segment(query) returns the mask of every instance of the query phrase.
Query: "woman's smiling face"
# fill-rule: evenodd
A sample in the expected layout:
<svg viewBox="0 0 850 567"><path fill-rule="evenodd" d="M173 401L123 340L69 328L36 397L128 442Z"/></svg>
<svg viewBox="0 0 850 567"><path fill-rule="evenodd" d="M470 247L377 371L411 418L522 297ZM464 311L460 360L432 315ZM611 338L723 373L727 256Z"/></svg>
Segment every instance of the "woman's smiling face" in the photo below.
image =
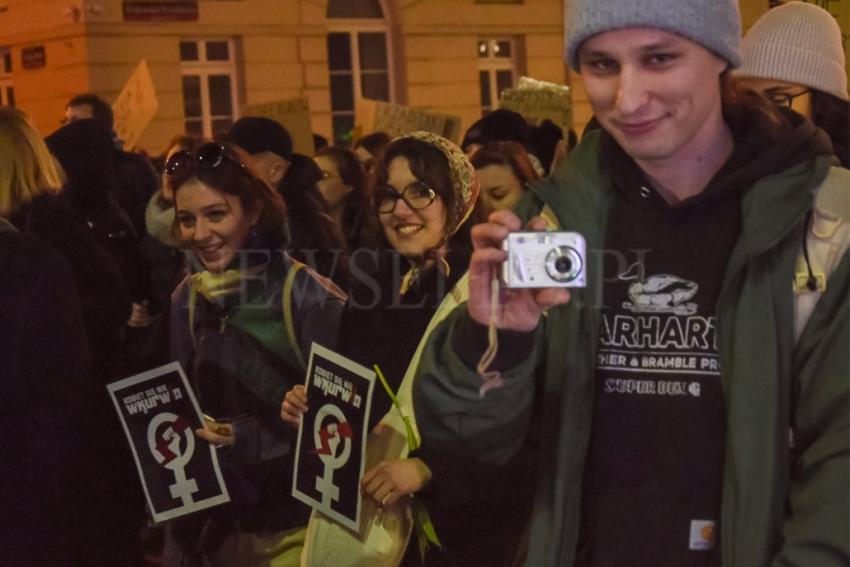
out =
<svg viewBox="0 0 850 567"><path fill-rule="evenodd" d="M225 270L232 262L246 243L252 225L257 222L260 212L245 211L238 197L220 192L194 178L181 185L175 196L176 215L179 238L191 246L207 270L217 272Z"/></svg>
<svg viewBox="0 0 850 567"><path fill-rule="evenodd" d="M401 198L397 199L393 211L388 213L378 213L387 241L402 255L409 258L421 257L425 252L439 245L445 234L446 218L446 208L438 194L431 204L419 210L414 210ZM399 195L408 187L421 182L411 171L408 160L403 157L397 157L391 161L388 168L387 185Z"/></svg>

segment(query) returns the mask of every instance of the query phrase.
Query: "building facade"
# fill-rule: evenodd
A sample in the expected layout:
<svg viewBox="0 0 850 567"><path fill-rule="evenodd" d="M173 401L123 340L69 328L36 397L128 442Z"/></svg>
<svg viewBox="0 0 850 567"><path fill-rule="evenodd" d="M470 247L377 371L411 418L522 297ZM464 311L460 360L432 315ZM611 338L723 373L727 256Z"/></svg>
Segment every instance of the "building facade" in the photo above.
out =
<svg viewBox="0 0 850 567"><path fill-rule="evenodd" d="M147 60L159 102L156 116L137 145L152 153L161 151L173 135L186 131L212 135L227 129L245 105L306 98L309 102L313 132L341 140L353 127L355 108L361 98L379 99L462 117L462 132L485 112L496 107L500 90L514 85L521 74L573 87L574 125L579 133L591 114L578 76L570 73L563 62L564 0L0 0L0 104L14 104L30 114L45 136L60 125L68 98L89 90L113 101L141 60ZM741 0L746 27L768 8L768 0Z"/></svg>
<svg viewBox="0 0 850 567"><path fill-rule="evenodd" d="M567 79L562 56L563 13L562 0L528 0L521 2L458 0L217 0L141 2L114 0L0 0L0 93L5 104L8 90L16 105L31 115L44 135L59 126L69 97L90 90L114 101L140 60L146 59L160 103L138 146L158 153L174 134L187 131L211 135L228 127L244 105L305 97L309 101L313 131L328 137L342 137L353 125L355 104L362 97L386 100L462 117L465 127L494 105L499 90L513 84L521 73L561 83Z"/></svg>

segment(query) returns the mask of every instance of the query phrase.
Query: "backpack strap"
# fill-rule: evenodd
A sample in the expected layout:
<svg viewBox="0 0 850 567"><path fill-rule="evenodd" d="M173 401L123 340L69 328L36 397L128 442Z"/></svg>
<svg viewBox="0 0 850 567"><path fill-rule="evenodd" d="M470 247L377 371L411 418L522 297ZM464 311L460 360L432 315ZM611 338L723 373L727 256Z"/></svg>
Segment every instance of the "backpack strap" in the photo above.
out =
<svg viewBox="0 0 850 567"><path fill-rule="evenodd" d="M819 299L827 287L829 278L850 245L850 171L839 167L832 167L819 187L815 189L814 206L804 226L804 240L796 263L793 288L795 294L794 317L794 334L795 342L799 339Z"/></svg>
<svg viewBox="0 0 850 567"><path fill-rule="evenodd" d="M306 367L300 345L295 330L292 302L292 294L295 278L298 272L306 267L304 264L296 260L292 259L292 263L287 272L282 291L282 308L286 333L291 347L302 367Z"/></svg>

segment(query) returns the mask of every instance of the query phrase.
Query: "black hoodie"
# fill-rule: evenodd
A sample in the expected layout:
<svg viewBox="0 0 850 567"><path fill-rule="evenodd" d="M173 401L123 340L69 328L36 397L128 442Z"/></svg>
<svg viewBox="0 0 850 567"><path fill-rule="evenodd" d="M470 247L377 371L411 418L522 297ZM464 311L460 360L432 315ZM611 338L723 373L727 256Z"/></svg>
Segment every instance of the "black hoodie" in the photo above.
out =
<svg viewBox="0 0 850 567"><path fill-rule="evenodd" d="M66 175L66 182L61 195L81 217L87 221L99 245L110 254L118 265L134 302L140 303L150 298L148 271L140 253L138 236L126 212L117 204L116 197L119 180L115 162L115 152L110 131L94 119L75 120L62 127L45 140L51 152L58 160Z"/></svg>
<svg viewBox="0 0 850 567"><path fill-rule="evenodd" d="M756 181L822 154L832 154L827 136L811 124L789 113L783 126L769 125L758 113L732 109L724 115L735 139L733 154L701 193L673 206L666 202L639 168L607 132L602 132L602 168L611 172L616 191L607 230L604 263L604 285L592 430L585 471L582 526L576 565L597 567L720 566L718 527L725 446L725 408L717 348L715 307L729 258L741 230L741 198Z"/></svg>

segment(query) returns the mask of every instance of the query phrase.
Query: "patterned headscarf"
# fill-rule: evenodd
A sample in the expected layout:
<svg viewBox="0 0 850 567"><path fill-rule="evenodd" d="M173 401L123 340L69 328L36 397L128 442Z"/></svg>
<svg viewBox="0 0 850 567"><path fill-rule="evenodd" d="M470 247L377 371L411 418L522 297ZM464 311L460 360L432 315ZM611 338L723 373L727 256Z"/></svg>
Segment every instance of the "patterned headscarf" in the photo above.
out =
<svg viewBox="0 0 850 567"><path fill-rule="evenodd" d="M479 193L479 185L474 168L467 156L458 145L443 137L427 131L417 131L396 139L410 138L418 140L436 148L445 156L449 164L450 176L456 197L453 209L448 215L446 229L446 238L455 233L464 222L468 219L472 212Z"/></svg>
<svg viewBox="0 0 850 567"><path fill-rule="evenodd" d="M447 219L443 237L432 252L426 255L427 262L436 261L438 268L448 274L449 267L445 259L440 255L439 250L454 233L459 229L472 213L479 193L479 183L473 167L469 159L459 146L444 137L425 131L417 131L398 138L394 141L404 139L414 139L427 144L435 148L445 156L449 165L449 172L455 197L452 210L447 211ZM414 265L403 278L400 292L403 296L420 274L423 266Z"/></svg>

